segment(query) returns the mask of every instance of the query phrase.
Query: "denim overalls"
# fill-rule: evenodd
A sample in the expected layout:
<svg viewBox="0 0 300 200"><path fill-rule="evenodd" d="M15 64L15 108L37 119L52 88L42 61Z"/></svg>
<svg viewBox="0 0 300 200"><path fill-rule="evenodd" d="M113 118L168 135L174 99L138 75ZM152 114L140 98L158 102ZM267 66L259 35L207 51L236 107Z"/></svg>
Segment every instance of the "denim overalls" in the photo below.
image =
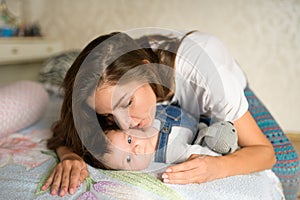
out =
<svg viewBox="0 0 300 200"><path fill-rule="evenodd" d="M191 115L180 108L180 107L172 105L157 105L156 108L156 119L160 121L161 123L159 132L160 132L157 151L156 150L154 161L157 162L166 162L166 153L168 142L169 135L170 135L172 131L172 127L177 126L187 128L191 130L193 134L194 138L196 138L198 131L198 121Z"/></svg>

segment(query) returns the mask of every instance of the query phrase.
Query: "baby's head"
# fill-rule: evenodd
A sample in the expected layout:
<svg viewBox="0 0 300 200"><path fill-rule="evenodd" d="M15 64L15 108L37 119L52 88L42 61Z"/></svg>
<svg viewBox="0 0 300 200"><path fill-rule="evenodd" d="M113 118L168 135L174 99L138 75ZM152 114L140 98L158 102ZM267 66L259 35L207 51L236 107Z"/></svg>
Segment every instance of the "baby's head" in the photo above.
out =
<svg viewBox="0 0 300 200"><path fill-rule="evenodd" d="M110 151L103 156L105 163L108 169L125 170L131 170L136 171L146 169L149 165L151 161L153 153L155 152L158 138L158 133L155 129L151 129L147 130L147 135L144 131L137 129L130 129L126 131L118 130L113 130L107 131L106 135L110 143L108 146Z"/></svg>

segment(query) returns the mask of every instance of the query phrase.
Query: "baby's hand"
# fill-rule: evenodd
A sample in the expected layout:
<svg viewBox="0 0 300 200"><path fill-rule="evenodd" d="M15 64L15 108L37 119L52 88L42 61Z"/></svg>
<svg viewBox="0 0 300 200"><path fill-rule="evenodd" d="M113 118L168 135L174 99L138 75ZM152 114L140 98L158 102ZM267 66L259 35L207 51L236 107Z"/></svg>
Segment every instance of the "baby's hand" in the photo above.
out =
<svg viewBox="0 0 300 200"><path fill-rule="evenodd" d="M59 196L63 196L67 194L69 192L72 196L76 190L76 189L84 180L88 175L87 165L81 157L74 153L69 153L71 154L66 155L62 161L55 167L43 186L42 185L42 190L47 190L51 184L51 188L50 192L52 196L58 194Z"/></svg>

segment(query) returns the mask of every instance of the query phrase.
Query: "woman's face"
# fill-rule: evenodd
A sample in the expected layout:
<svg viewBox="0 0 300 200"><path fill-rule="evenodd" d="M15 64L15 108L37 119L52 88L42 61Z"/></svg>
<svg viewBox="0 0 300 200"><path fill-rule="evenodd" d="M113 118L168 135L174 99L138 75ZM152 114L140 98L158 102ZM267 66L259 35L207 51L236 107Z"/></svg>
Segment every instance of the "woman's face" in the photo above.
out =
<svg viewBox="0 0 300 200"><path fill-rule="evenodd" d="M118 124L121 129L126 130L130 128L139 128L143 129L148 128L152 126L155 115L156 109L156 96L149 83L140 83L135 81L120 85L114 85L104 84L96 89L95 96L88 99L88 104L93 107L95 107L96 112L101 115L108 115ZM92 100L95 99L95 102Z"/></svg>

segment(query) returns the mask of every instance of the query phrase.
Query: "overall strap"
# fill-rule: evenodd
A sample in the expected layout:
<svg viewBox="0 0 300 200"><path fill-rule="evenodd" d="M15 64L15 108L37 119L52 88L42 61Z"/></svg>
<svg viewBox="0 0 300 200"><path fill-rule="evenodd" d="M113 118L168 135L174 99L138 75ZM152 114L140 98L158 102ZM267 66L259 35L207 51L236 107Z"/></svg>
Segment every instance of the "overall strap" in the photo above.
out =
<svg viewBox="0 0 300 200"><path fill-rule="evenodd" d="M181 109L180 107L172 105L158 105L156 111L156 119L160 121L161 124L159 132L158 146L157 150L155 154L155 162L166 162L166 154L169 136L170 133L171 135L172 127L175 126L182 127L191 129L194 135L194 137L196 137L198 128L198 123L195 118L194 118L189 114Z"/></svg>

